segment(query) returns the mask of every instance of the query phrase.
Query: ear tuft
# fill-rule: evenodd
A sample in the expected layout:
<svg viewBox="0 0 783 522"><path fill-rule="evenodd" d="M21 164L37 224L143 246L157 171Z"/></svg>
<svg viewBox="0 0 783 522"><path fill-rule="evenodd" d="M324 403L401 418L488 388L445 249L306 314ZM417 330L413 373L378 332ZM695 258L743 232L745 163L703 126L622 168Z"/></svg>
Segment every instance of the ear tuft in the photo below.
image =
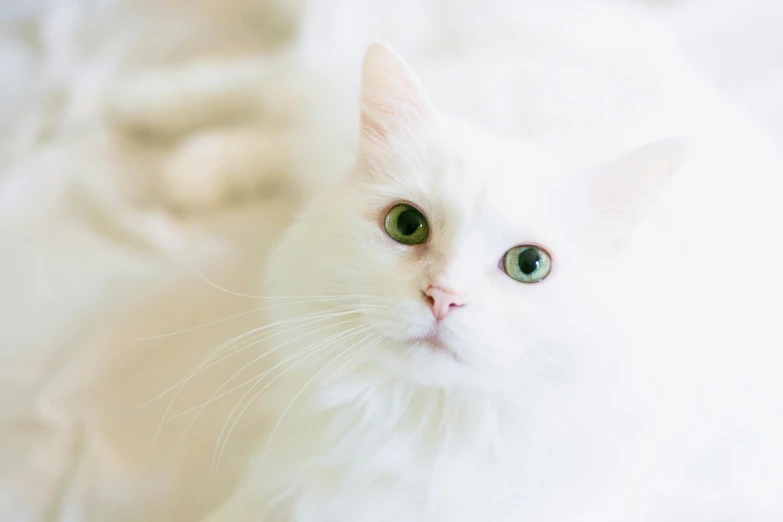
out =
<svg viewBox="0 0 783 522"><path fill-rule="evenodd" d="M363 62L361 96L361 121L362 137L367 138L383 139L396 130L415 124L425 119L431 111L431 105L416 76L399 56L386 46L374 42L367 50Z"/></svg>

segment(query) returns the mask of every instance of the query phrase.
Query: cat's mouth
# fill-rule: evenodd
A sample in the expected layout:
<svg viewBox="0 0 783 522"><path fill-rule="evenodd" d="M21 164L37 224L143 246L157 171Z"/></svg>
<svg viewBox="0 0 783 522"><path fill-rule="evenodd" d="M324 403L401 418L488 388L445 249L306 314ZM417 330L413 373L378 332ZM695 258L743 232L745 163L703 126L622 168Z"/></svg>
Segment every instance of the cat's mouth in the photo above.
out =
<svg viewBox="0 0 783 522"><path fill-rule="evenodd" d="M459 356L455 353L443 339L441 335L436 330L424 336L413 339L414 343L420 344L432 351L437 353L441 353L454 359L455 361L460 362Z"/></svg>

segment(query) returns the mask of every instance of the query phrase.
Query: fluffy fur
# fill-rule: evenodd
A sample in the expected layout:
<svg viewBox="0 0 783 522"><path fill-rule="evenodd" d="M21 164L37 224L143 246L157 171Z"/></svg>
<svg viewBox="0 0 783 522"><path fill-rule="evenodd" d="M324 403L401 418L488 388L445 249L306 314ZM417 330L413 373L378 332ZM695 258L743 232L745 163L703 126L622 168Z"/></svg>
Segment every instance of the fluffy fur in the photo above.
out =
<svg viewBox="0 0 783 522"><path fill-rule="evenodd" d="M35 107L18 140L4 140L3 167L58 138L66 154L46 157L39 170L51 174L42 185L24 163L3 188L3 210L31 212L16 187L40 198L67 178L84 177L85 165L99 177L134 162L111 149L103 168L91 149L74 156L72 148L109 122L136 140L127 152L166 158L133 170L128 177L159 175L162 197L181 209L217 208L289 171L308 194L330 191L312 205L278 251L268 277L268 294L361 293L371 296L291 308L269 320L345 307L362 312L296 331L302 336L262 359L276 369L245 398L250 399L291 364L297 348L346 332L263 390L248 413L269 423L241 488L215 517L219 520L263 519L304 520L503 520L508 517L539 520L780 520L780 471L779 300L773 286L779 276L777 199L780 163L762 133L691 73L661 26L625 13L561 3L410 1L359 3L354 1L314 2L293 52L258 60L262 37L255 2L101 2L73 1L60 3L16 33L7 33L0 53L25 82L4 82L9 121ZM405 342L403 329L427 328L427 317L416 291L447 259L412 256L387 243L377 218L382 205L410 190L437 217L437 253L460 264L454 276L476 292L477 317L455 326L453 340L480 375ZM373 39L388 40L410 60L439 109L433 125L405 130L418 144L409 151L398 136L395 156L373 154L341 192L333 188L356 164L360 116L356 101L361 53ZM608 260L601 226L571 244L575 224L589 226L586 191L548 185L560 176L623 173L622 165L640 165L640 173L667 173L680 147L669 140L651 148L642 145L673 134L689 137L688 153L651 228L637 230L621 270ZM555 276L540 288L511 287L495 263L505 247L534 235L555 254ZM120 206L105 198L97 222L116 215ZM137 236L152 238L156 229L130 217ZM377 331L393 337L358 354ZM487 184L487 199L474 207L472 189ZM475 127L522 136L523 140L491 137ZM8 250L30 239L17 228ZM401 179L384 182L387 169ZM33 34L29 47L15 45ZM163 233L156 243L172 244Z"/></svg>
<svg viewBox="0 0 783 522"><path fill-rule="evenodd" d="M685 154L680 139L647 140L685 131L695 150L688 176L674 198L691 196L716 158L701 154L717 140L707 115L715 95L682 65L671 42L654 26L625 15L602 17L554 9L504 11L511 27L524 27L516 46L529 37L527 50L514 49L517 62L505 62L504 48L475 25L455 24L466 49L451 56L423 53L447 34L431 30L410 38L438 96L432 104L413 73L387 50L372 46L365 57L359 107L339 103L307 105L306 128L294 142L304 151L291 160L304 185L321 175L332 188L312 201L273 255L264 286L272 296L335 296L277 310L271 320L290 321L307 314L335 314L278 338L270 345L271 377L247 393L255 414L270 425L238 491L210 521L265 520L274 521L669 520L731 515L738 504L745 518L781 512L768 489L742 490L722 481L733 473L751 479L748 458L713 484L695 472L713 458L686 448L696 441L708 442L707 429L676 438L665 426L680 425L701 407L704 420L723 399L710 396L713 381L736 354L730 349L740 330L705 336L702 322L720 318L709 305L695 313L683 293L681 307L652 288L667 280L660 263L680 265L715 236L703 229L697 245L683 221L642 233L632 256L622 255ZM545 282L530 286L511 281L497 265L507 248L526 243L542 244L553 253L555 270ZM431 240L422 247L398 246L386 236L381 223L390 206L404 200L419 207L431 223ZM468 304L451 314L440 328L447 349L436 350L419 341L435 327L421 292L433 283L465 294ZM441 104L495 131L491 134L439 112ZM628 280L619 266L635 256L641 268ZM706 191L721 191L725 162ZM708 371L689 362L712 350ZM661 235L677 255L660 260ZM702 279L692 276L691 290L715 276L707 266ZM678 369L639 373L640 368L671 365L676 359ZM613 38L629 38L628 49L614 50ZM506 104L500 86L509 86L515 102ZM334 62L332 72L344 70L351 56ZM713 433L746 434L712 424ZM775 476L770 462L755 478ZM561 43L540 51L529 43ZM502 130L524 135L522 139L501 137ZM661 388L661 374L675 392ZM738 390L724 386L726 397Z"/></svg>

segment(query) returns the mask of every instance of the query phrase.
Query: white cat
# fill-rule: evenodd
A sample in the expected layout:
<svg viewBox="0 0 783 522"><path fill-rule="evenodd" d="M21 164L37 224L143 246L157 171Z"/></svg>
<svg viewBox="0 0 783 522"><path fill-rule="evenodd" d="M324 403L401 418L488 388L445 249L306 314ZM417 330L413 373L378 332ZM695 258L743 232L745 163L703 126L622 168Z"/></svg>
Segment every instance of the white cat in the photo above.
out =
<svg viewBox="0 0 783 522"><path fill-rule="evenodd" d="M544 369L552 363L573 365L574 350L591 346L584 327L597 331L594 318L600 294L588 289L602 274L683 158L684 146L679 140L666 140L638 149L584 177L566 174L559 158L520 140L498 139L438 113L406 66L384 47L370 47L363 68L361 137L357 164L343 185L312 202L272 258L266 286L271 294L289 296L337 296L332 300L315 299L273 315L280 322L315 313L322 321L276 338L284 347L277 358L286 370L260 398L254 413L270 420L269 434L240 489L215 520L358 521L521 520L544 508L548 520L568 513L542 500L557 487L560 494L568 488L557 469L577 474L570 447L582 447L584 426L570 425L549 402L561 402L556 378Z"/></svg>
<svg viewBox="0 0 783 522"><path fill-rule="evenodd" d="M693 385L693 399L679 394L683 409L671 408L667 390L656 389L652 405L630 362L646 364L648 348L670 363L670 348L685 358L713 347L703 338L676 331L681 346L658 345L672 340L680 307L623 292L622 254L686 155L686 144L678 138L663 138L602 162L591 162L567 141L512 139L489 134L439 112L409 68L389 50L376 44L368 49L363 65L360 106L361 122L355 161L340 185L313 200L273 254L265 281L268 294L304 301L274 309L273 322L311 320L278 336L259 358L271 361L237 407L268 421L267 433L238 490L209 521L249 520L299 522L593 520L705 520L738 515L745 520L783 514L769 484L749 491L700 484L690 466L705 466L702 454L682 454L689 442L673 442L669 424L700 401L702 389ZM694 369L686 363L663 375L682 394L679 372ZM310 165L335 155L313 155ZM666 258L644 266L658 270ZM665 331L636 330L641 325Z"/></svg>
<svg viewBox="0 0 783 522"><path fill-rule="evenodd" d="M780 520L781 459L776 443L781 396L772 370L779 362L770 327L780 308L751 294L775 275L769 229L778 160L759 131L691 72L662 26L619 9L597 10L565 2L547 4L401 1L387 4L312 3L293 56L195 65L180 75L152 79L183 95L176 119L156 108L169 106L170 97L144 98L141 112L130 88L116 119L152 127L207 127L204 141L187 142L166 174L167 190L180 206L214 205L286 169L314 199L275 252L265 279L265 294L307 302L274 308L269 321L294 325L259 352L258 373L230 421L246 412L269 423L241 486L211 520L314 522L529 520ZM250 114L274 114L269 128L225 129L223 123L200 119L214 107L233 107L240 99ZM381 37L409 55L422 83L387 49L372 46L364 61L360 105L354 100L355 74L364 44ZM641 226L675 169L679 171L652 227ZM273 139L259 143L262 153L247 144L269 132ZM198 78L224 78L216 85Z"/></svg>

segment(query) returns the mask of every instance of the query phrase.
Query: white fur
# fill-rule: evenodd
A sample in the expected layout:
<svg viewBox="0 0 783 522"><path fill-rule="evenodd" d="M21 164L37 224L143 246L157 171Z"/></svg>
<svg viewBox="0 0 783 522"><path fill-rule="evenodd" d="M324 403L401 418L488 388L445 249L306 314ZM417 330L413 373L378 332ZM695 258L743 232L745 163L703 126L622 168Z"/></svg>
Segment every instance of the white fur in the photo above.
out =
<svg viewBox="0 0 783 522"><path fill-rule="evenodd" d="M781 458L768 434L782 428L774 422L780 406L764 399L780 392L768 375L746 388L765 364L739 364L748 349L771 365L776 360L769 323L750 340L747 327L760 318L721 305L754 301L723 268L720 246L745 231L762 259L765 233L730 218L717 223L728 195L740 202L759 193L736 190L736 171L765 182L778 160L754 131L686 67L662 27L622 12L503 5L502 17L482 19L474 10L454 24L416 25L417 17L394 19L394 9L357 14L356 30L375 12L387 31L370 26L365 34L404 37L434 104L406 68L386 51L371 47L365 63L360 107L314 96L293 162L301 184L332 188L313 200L273 255L265 282L271 296L337 295L346 299L275 309L274 321L349 307L352 312L282 336L270 360L284 363L267 389L262 381L247 397L257 398L251 411L270 425L238 491L212 519L311 522L530 520L708 520L728 516L761 521L783 516L776 494ZM311 19L313 31L333 29L332 40L304 32L304 63L326 64L326 77L340 86L354 82L343 74L364 42L349 20L331 26L324 12ZM468 295L468 305L452 314L443 326L452 354L434 353L412 339L427 333L433 324L420 291L436 282ZM508 247L533 242L553 252L555 270L544 283L523 286L504 275L497 264ZM416 204L431 222L431 240L425 247L395 245L382 230L383 213L399 200ZM669 177L683 159L683 141L672 139L642 145L669 135L686 135L690 148L677 184L654 228L638 230ZM440 112L442 107L495 131L492 135ZM743 130L729 148L718 121ZM301 351L321 341L320 350L300 359ZM767 462L752 455L763 441ZM753 219L772 215L760 204ZM715 474L701 471L710 466L723 468ZM322 84L321 97L336 87ZM522 138L499 137L509 131Z"/></svg>
<svg viewBox="0 0 783 522"><path fill-rule="evenodd" d="M453 201L444 224L469 223L473 229L457 235L465 251L448 258L467 260L460 274L496 280L497 286L471 282L506 322L511 310L541 330L522 334L549 338L551 350L523 368L537 388L504 379L521 389L507 399L501 375L477 376L413 348L397 359L386 345L355 360L325 387L320 380L340 368L349 351L308 386L282 419L267 457L264 439L243 486L222 513L228 520L254 520L269 496L289 485L278 512L313 519L414 520L427 510L447 520L557 519L547 508L574 509L577 520L780 520L780 418L778 302L761 292L778 272L775 223L780 163L763 135L692 75L655 23L583 9L501 2L433 2L356 3L319 1L305 23L300 52L306 69L273 66L245 55L259 51L253 35L234 30L256 9L250 2L175 4L177 25L151 11L129 18L123 9L95 11L84 1L63 2L41 21L41 92L8 88L10 114L36 108L22 139L4 142L3 162L25 156L29 139L41 148L51 135L79 140L106 115L100 102L107 96L108 113L119 129L140 130L162 140L164 156L174 153L162 185L177 206L221 205L234 196L236 179L248 179L248 187L262 186L268 173L241 133L226 129L240 111L261 122L255 132L278 140L277 125L299 106L306 120L291 160L299 185L314 194L334 187L355 161L359 116L356 100L360 56L369 40L391 41L411 62L437 107L490 129L536 139L509 154L506 143L463 125L430 135L445 147L437 165L464 157L472 182L493 181L500 225L465 218L469 186L415 177L432 209ZM546 174L584 171L651 141L669 135L687 135L690 150L654 228L636 237L632 260L653 260L632 271L625 298L609 299L620 284L613 267L584 265L550 241L572 229L549 220L556 207L530 191ZM329 193L312 206L278 252L269 277L269 292L346 292L355 285L405 302L426 272L396 262L393 251L358 245L350 234L362 232L382 243L378 222L358 226L353 210L384 201L408 187L375 185L364 192ZM517 298L494 263L504 247L537 231L565 267L579 268L535 290L543 307ZM255 402L271 429L296 392L330 359L323 353L281 378ZM190 66L160 72L152 91L134 90L133 73L147 66L169 66L186 49L199 58L193 69L208 65L207 78L239 78L239 91L209 82L188 85ZM46 157L47 189L57 186L62 164L110 172L120 159L101 168L88 153ZM16 169L2 208L25 210L13 187L35 188L29 169ZM35 72L27 50L5 46L22 79ZM547 215L546 232L518 213L518 196ZM599 328L601 319L638 334L619 354L613 350L624 332ZM488 330L476 320L461 327L484 346ZM202 162L205 140L232 160ZM399 335L400 319L386 322L378 309L371 324ZM231 172L260 171L262 180L222 175L227 163ZM740 249L743 266L726 266L724 254ZM603 428L594 438L573 427L575 423ZM302 461L324 463L323 474L301 466ZM192 94L176 111L163 111L184 94ZM560 393L538 365L568 388ZM367 483L392 468L388 482ZM662 245L675 249L674 261L661 254ZM234 93L251 93L236 109ZM377 369L377 359L386 353L390 366ZM190 130L206 139L178 140ZM489 501L510 492L511 504ZM294 103L280 103L280 92L292 94ZM168 10L172 4L153 1L148 5ZM129 89L107 89L117 79ZM340 237L313 234L314 226ZM563 331L557 322L572 325L576 332ZM590 349L589 338L606 341ZM176 77L185 83L165 88ZM114 45L89 45L89 39Z"/></svg>

